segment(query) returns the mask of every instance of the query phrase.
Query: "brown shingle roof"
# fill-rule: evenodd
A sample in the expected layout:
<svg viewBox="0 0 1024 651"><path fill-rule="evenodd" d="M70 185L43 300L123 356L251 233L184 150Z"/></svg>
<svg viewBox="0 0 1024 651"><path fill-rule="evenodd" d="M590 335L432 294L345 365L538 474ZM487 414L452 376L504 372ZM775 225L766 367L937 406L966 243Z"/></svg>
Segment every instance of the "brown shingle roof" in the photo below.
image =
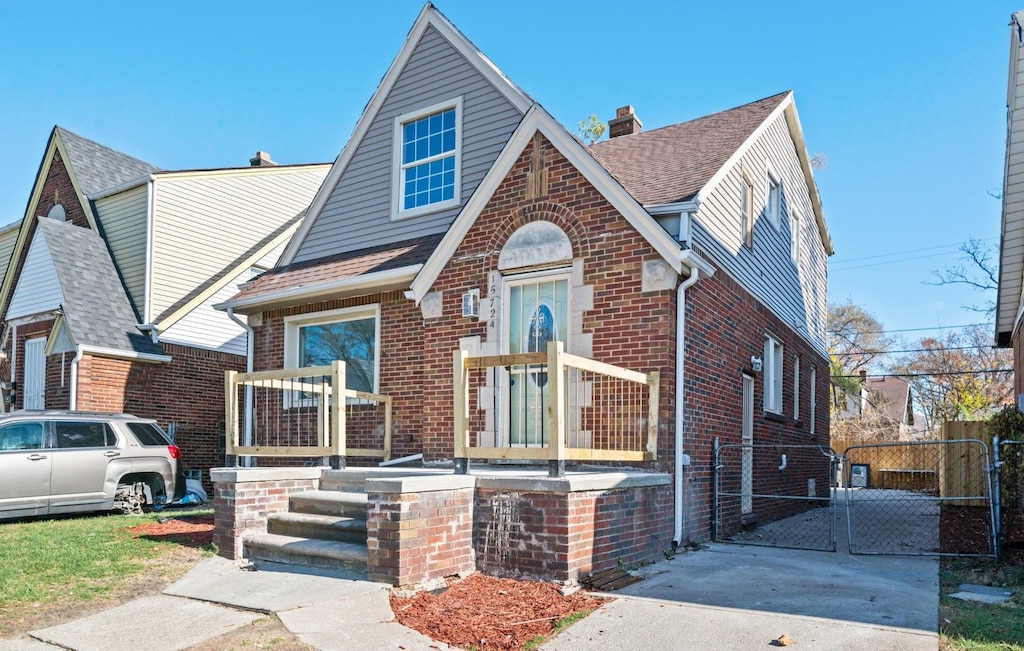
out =
<svg viewBox="0 0 1024 651"><path fill-rule="evenodd" d="M752 103L678 124L632 135L622 136L591 145L590 151L636 200L645 205L671 203L690 199L704 186L767 117L788 96L790 90Z"/></svg>
<svg viewBox="0 0 1024 651"><path fill-rule="evenodd" d="M443 235L438 234L320 258L273 269L260 275L239 293L229 299L228 303L271 296L282 292L299 291L303 288L315 289L318 285L378 272L424 263L436 247Z"/></svg>
<svg viewBox="0 0 1024 651"><path fill-rule="evenodd" d="M907 422L909 402L909 382L901 378L891 378L869 379L865 387L873 394L871 401L875 407L887 418L896 423L902 423Z"/></svg>

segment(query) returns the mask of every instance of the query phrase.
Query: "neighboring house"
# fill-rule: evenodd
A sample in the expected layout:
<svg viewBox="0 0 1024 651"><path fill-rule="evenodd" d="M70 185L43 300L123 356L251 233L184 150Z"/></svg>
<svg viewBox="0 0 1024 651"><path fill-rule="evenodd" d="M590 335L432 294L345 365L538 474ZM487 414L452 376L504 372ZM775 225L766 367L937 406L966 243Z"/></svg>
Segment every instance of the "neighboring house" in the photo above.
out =
<svg viewBox="0 0 1024 651"><path fill-rule="evenodd" d="M1007 133L1002 201L1001 235L995 337L997 347L1014 349L1014 393L1018 406L1024 409L1024 343L1022 339L1021 324L1024 317L1024 222L1024 11L1013 13L1010 22L1010 48L1007 105Z"/></svg>
<svg viewBox="0 0 1024 651"><path fill-rule="evenodd" d="M749 442L827 445L829 438L828 360L825 343L827 260L832 248L791 91L712 115L645 132L630 106L619 110L606 141L587 148L510 80L428 2L372 98L278 265L218 307L247 315L254 331L253 366L260 371L324 363L315 342L364 332L370 339L344 360L365 370L361 390L393 396L393 455L422 454L428 461L453 458L453 351L490 355L544 350L545 341L558 340L572 353L629 369L661 372L657 459L641 467L673 473L682 484L664 494L668 508L686 512L652 535L650 546L708 538L713 444ZM528 409L529 396L489 378L478 395L493 403L476 438L497 446L514 446L535 436L527 417L495 416ZM544 380L517 384L536 389Z"/></svg>
<svg viewBox="0 0 1024 651"><path fill-rule="evenodd" d="M223 463L223 371L245 369L246 330L210 306L235 292L237 284L272 266L327 172L328 165L276 166L265 155L256 157L248 168L168 172L55 126L51 134L25 213L8 250L8 231L0 232L0 254L8 251L0 297L4 326L3 349L8 359L4 406L9 409L76 409L86 411L127 412L156 419L178 439L187 468L204 469Z"/></svg>
<svg viewBox="0 0 1024 651"><path fill-rule="evenodd" d="M921 439L925 433L922 421L915 420L910 383L901 377L867 378L862 375L859 392L853 395L837 386L833 385L832 436L842 438L848 444L848 438L852 437L863 442L874 441L901 441Z"/></svg>

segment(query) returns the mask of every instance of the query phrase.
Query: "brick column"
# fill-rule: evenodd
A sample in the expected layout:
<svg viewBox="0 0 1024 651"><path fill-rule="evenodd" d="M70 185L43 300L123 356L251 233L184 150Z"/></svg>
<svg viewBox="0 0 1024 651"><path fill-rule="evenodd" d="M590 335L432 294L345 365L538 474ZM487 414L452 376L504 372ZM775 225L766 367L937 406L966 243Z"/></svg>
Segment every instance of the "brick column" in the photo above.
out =
<svg viewBox="0 0 1024 651"><path fill-rule="evenodd" d="M452 575L472 573L476 568L473 544L473 505L475 477L462 475L441 476L367 480L367 540L368 546L367 577L371 580L397 585L420 585Z"/></svg>
<svg viewBox="0 0 1024 651"><path fill-rule="evenodd" d="M214 542L218 545L219 555L229 559L239 559L243 557L243 536L249 532L266 532L268 515L288 510L290 495L318 489L323 469L302 467L298 468L213 468L210 473L214 488Z"/></svg>

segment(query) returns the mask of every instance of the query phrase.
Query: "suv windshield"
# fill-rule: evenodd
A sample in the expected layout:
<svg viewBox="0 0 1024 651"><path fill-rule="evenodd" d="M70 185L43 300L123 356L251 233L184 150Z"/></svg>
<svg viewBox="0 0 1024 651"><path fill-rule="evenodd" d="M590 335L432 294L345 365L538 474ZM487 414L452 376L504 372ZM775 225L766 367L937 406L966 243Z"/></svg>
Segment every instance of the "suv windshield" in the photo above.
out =
<svg viewBox="0 0 1024 651"><path fill-rule="evenodd" d="M151 423L137 422L126 423L129 428L143 446L165 446L171 443L166 435L160 428Z"/></svg>

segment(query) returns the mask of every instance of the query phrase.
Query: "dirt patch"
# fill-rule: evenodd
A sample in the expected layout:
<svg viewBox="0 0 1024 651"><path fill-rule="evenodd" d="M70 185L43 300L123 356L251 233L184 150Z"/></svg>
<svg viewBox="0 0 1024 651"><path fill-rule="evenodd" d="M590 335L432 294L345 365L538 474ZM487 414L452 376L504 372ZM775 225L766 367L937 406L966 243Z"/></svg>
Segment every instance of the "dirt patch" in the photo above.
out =
<svg viewBox="0 0 1024 651"><path fill-rule="evenodd" d="M275 651L316 651L316 647L311 646L302 642L284 626L276 616L268 616L257 619L245 626L196 646L191 647L186 651L251 651L255 649L271 649Z"/></svg>
<svg viewBox="0 0 1024 651"><path fill-rule="evenodd" d="M438 593L420 592L408 598L391 593L391 607L400 623L436 640L458 647L490 651L520 650L528 640L551 635L558 621L576 613L594 610L607 601L582 592L562 596L558 586L548 583L496 578L477 573L462 580L450 580L447 588Z"/></svg>

